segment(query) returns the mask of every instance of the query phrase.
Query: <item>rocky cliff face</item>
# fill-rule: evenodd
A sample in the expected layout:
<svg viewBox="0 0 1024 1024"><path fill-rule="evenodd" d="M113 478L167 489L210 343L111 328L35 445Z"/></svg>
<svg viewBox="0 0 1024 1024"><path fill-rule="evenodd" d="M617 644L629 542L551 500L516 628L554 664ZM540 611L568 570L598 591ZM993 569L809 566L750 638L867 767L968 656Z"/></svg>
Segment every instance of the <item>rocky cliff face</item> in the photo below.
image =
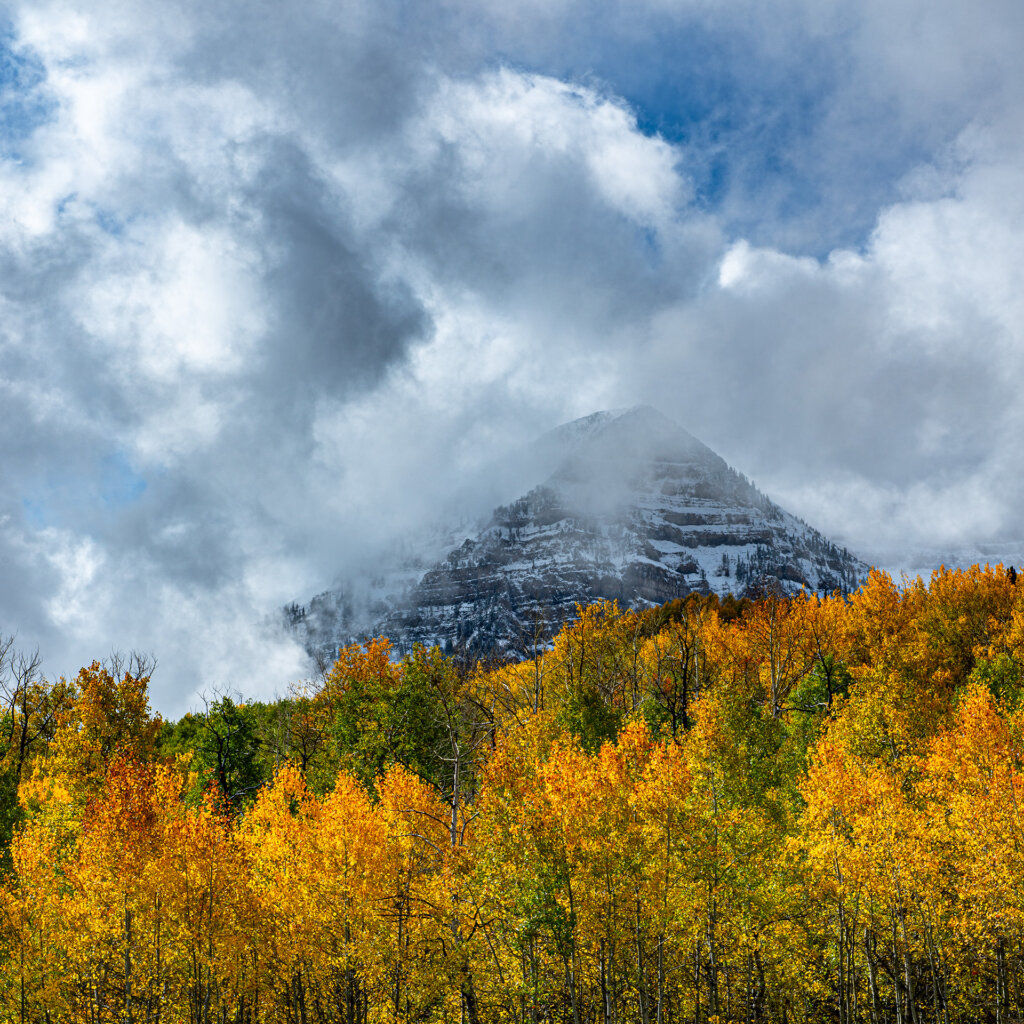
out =
<svg viewBox="0 0 1024 1024"><path fill-rule="evenodd" d="M510 504L496 509L490 521L433 564L386 571L374 599L359 610L344 589L325 592L306 606L289 609L292 624L310 650L332 658L340 644L371 635L387 635L401 652L419 643L499 656L527 651L574 615L576 604L611 598L630 608L655 605L692 592L744 594L770 585L791 593L804 587L817 592L854 589L868 572L866 565L769 500L711 450L653 408L641 407L621 412L596 414L560 428L538 442L538 453L557 465L545 482Z"/></svg>

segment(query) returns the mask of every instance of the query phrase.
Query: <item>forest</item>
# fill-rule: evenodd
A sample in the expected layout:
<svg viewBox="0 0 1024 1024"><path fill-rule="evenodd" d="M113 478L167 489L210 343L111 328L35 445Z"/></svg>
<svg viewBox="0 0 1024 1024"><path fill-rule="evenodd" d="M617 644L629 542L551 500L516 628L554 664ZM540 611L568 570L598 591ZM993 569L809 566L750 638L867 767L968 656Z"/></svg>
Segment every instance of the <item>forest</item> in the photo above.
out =
<svg viewBox="0 0 1024 1024"><path fill-rule="evenodd" d="M345 648L320 677L265 703L219 693L176 722L162 721L149 707L147 659L117 658L88 666L72 679L49 680L9 640L0 645L0 833L0 1014L6 1022L400 1024L725 1024L729 1022L1014 1023L1024 1016L1024 589L1012 568L985 566L900 583L876 571L856 593L734 600L696 595L639 613L604 603L586 608L536 657L513 663L470 664L425 648L397 660L385 639Z"/></svg>

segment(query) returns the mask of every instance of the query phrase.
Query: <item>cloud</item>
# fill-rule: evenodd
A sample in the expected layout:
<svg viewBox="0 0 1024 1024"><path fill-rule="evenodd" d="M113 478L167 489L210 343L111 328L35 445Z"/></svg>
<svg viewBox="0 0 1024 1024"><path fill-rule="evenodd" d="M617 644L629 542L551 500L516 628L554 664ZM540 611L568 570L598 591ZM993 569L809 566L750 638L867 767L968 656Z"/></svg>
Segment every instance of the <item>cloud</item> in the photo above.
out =
<svg viewBox="0 0 1024 1024"><path fill-rule="evenodd" d="M660 317L658 363L694 373L699 383L688 397L693 424L714 423L704 436L741 463L756 468L757 480L779 498L872 557L925 542L956 547L996 537L1015 538L1022 535L1020 470L1017 442L1022 418L1016 394L1024 369L1024 312L1015 282L1024 256L1024 219L1020 191L1007 174L1024 155L1004 143L1011 136L1007 125L970 126L956 143L958 169L934 188L939 169L930 168L930 197L913 196L882 210L863 253L837 249L823 262L759 248L741 240L729 248L719 266L718 288ZM715 416L716 400L724 410L743 410L739 415ZM700 385L720 381L711 400Z"/></svg>
<svg viewBox="0 0 1024 1024"><path fill-rule="evenodd" d="M380 550L451 505L485 510L511 481L489 475L497 460L559 420L641 400L659 405L798 512L866 554L928 543L955 545L1021 535L1016 387L1022 368L1021 243L1019 14L1013 4L956 5L751 2L612 5L378 2L287 9L236 4L22 4L0 42L6 96L0 115L0 425L8 445L0 467L0 626L41 647L50 671L69 671L114 647L150 649L159 659L155 703L173 715L214 683L269 696L306 670L300 650L265 623L278 605L327 586L338 571L366 571Z"/></svg>

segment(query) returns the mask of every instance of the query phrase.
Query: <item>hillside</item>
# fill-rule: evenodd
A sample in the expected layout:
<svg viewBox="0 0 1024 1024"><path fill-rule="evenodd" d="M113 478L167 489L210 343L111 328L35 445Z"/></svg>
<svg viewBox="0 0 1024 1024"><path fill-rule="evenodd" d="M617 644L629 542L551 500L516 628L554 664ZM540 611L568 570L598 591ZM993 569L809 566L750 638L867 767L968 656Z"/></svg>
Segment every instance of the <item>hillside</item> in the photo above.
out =
<svg viewBox="0 0 1024 1024"><path fill-rule="evenodd" d="M766 497L708 447L653 408L644 407L597 413L561 426L534 444L535 464L552 469L540 483L514 501L495 509L489 521L451 546L446 555L430 563L413 559L383 568L373 591L360 605L351 588L343 584L289 610L290 623L311 652L330 658L346 641L387 634L400 652L417 642L484 655L522 654L574 616L577 604L609 598L631 608L649 607L692 593L749 594L771 589L792 593L805 589L820 593L852 590L865 576L869 567Z"/></svg>

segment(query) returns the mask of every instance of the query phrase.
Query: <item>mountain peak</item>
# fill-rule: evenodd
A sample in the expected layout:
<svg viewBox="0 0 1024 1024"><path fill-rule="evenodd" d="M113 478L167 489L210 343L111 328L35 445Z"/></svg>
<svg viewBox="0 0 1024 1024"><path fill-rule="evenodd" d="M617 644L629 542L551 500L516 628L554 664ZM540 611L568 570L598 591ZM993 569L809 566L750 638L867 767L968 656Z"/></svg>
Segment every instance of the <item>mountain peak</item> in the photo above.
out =
<svg viewBox="0 0 1024 1024"><path fill-rule="evenodd" d="M417 642L493 655L520 651L524 637L551 633L574 615L577 604L612 598L629 607L648 607L691 593L743 594L769 585L785 592L851 590L865 577L868 567L768 499L713 451L659 410L642 404L626 409L600 411L561 426L540 438L535 447L538 484L510 504L497 507L488 523L396 592L383 595L359 628L350 614L338 621L346 601L330 591L292 617L309 647L331 655L339 644L370 635L387 635L400 651Z"/></svg>
<svg viewBox="0 0 1024 1024"><path fill-rule="evenodd" d="M649 404L638 404L634 406L611 410L607 413L611 420L616 421L620 420L646 422L653 425L662 424L667 424L680 429L677 423Z"/></svg>
<svg viewBox="0 0 1024 1024"><path fill-rule="evenodd" d="M596 467L604 465L609 472L620 472L624 466L640 467L655 462L665 462L693 465L699 462L725 469L725 463L710 449L673 420L650 405L637 405L629 408L600 411L567 423L545 434L537 443L537 450L547 457L547 464L556 476L570 462L590 462Z"/></svg>
<svg viewBox="0 0 1024 1024"><path fill-rule="evenodd" d="M670 430L686 432L673 420L654 407L647 404L639 404L632 406L598 411L565 423L548 432L544 437L586 438L610 429L638 428L645 426L654 430Z"/></svg>
<svg viewBox="0 0 1024 1024"><path fill-rule="evenodd" d="M585 440L602 448L610 456L631 458L639 462L677 458L687 462L699 457L718 459L717 455L675 421L649 405L640 405L627 409L606 413L599 426L592 430Z"/></svg>

